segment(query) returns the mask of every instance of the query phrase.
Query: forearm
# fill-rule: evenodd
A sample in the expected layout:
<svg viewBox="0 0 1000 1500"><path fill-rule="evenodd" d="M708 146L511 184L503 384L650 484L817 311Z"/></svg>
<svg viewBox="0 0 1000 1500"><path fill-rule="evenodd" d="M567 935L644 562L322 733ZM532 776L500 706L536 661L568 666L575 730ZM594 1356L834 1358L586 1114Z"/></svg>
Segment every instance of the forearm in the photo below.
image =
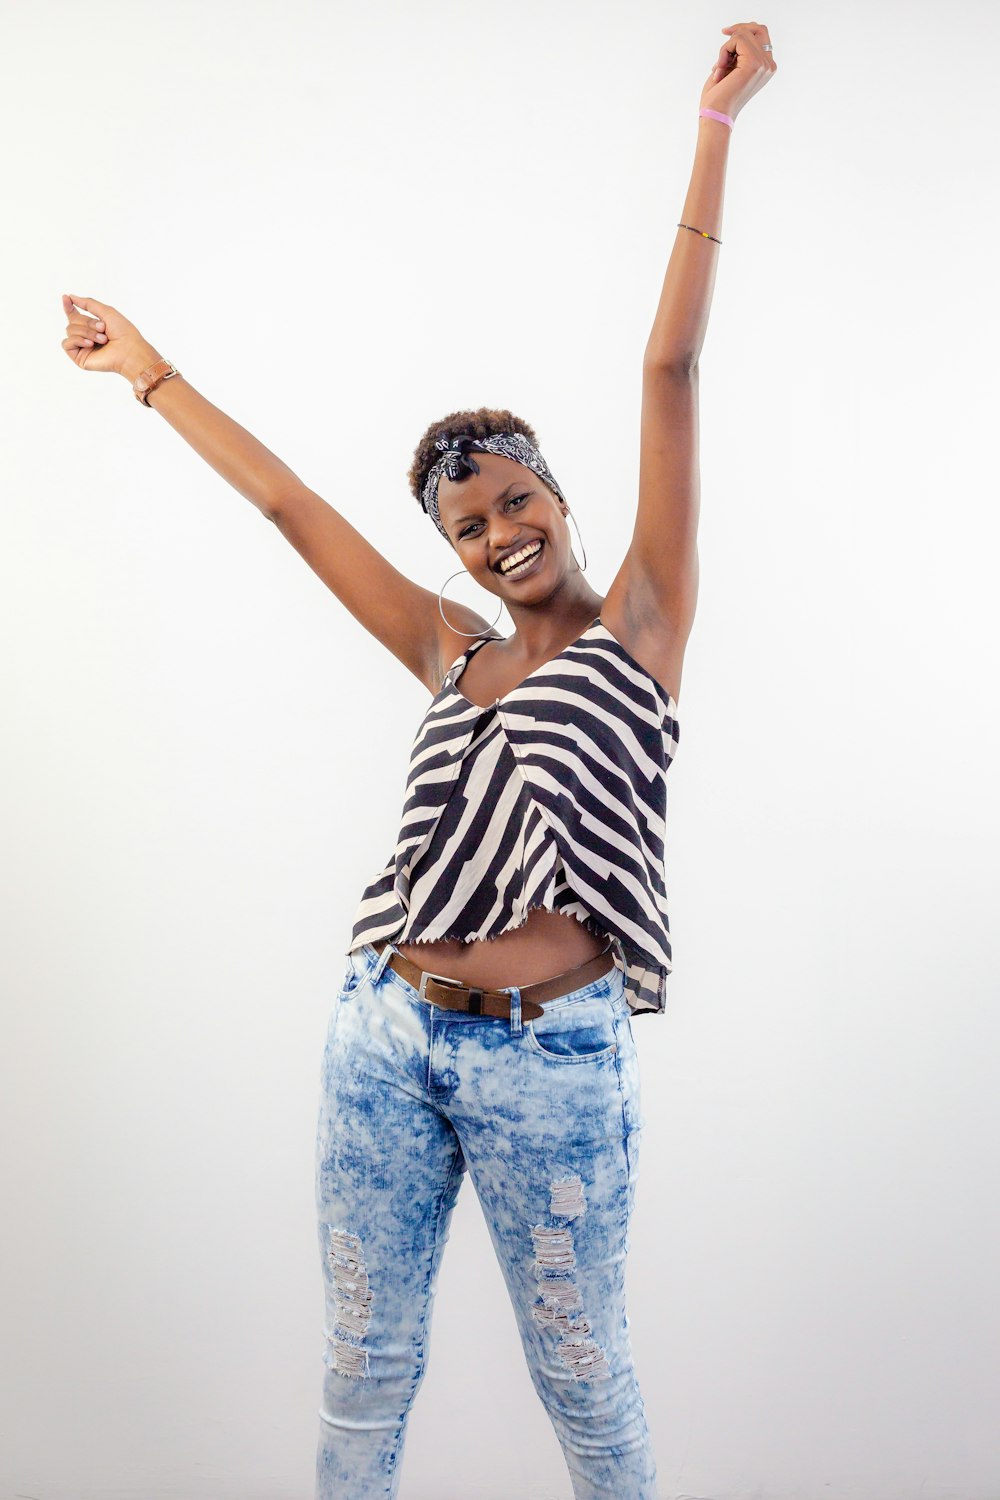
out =
<svg viewBox="0 0 1000 1500"><path fill-rule="evenodd" d="M248 431L201 395L180 373L158 383L147 400L212 468L269 519L273 519L278 502L293 484L301 483L297 475ZM120 373L131 383L137 375L162 357L155 348L145 343L128 357Z"/></svg>
<svg viewBox="0 0 1000 1500"><path fill-rule="evenodd" d="M678 228L664 279L660 299L645 353L646 363L687 369L697 364L703 345L714 288L719 245L690 229ZM720 239L726 171L731 132L728 126L709 117L699 117L697 145L692 177L679 221Z"/></svg>

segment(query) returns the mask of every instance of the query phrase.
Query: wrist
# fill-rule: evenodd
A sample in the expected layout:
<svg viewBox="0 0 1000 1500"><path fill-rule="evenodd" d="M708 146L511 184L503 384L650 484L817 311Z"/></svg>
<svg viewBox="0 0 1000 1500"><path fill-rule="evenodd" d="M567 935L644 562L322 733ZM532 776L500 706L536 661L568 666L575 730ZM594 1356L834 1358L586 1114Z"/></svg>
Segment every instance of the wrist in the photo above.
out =
<svg viewBox="0 0 1000 1500"><path fill-rule="evenodd" d="M699 113L698 118L699 130L714 134L725 136L731 135L734 127L709 115ZM730 109L715 105L709 105L701 104L700 109L714 108L718 113L725 114L735 122L736 117Z"/></svg>
<svg viewBox="0 0 1000 1500"><path fill-rule="evenodd" d="M164 357L151 345L144 341L137 344L132 345L124 351L119 367L119 372L131 385L142 372Z"/></svg>
<svg viewBox="0 0 1000 1500"><path fill-rule="evenodd" d="M698 127L695 144L695 151L721 161L728 159L733 130L723 123L708 117L700 116L698 122Z"/></svg>

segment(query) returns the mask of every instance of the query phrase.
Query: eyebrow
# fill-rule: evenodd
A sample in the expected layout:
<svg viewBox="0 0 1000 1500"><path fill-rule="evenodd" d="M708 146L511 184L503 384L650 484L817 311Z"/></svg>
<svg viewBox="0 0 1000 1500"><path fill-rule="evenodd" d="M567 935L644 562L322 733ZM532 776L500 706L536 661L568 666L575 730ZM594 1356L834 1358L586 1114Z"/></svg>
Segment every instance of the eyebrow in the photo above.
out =
<svg viewBox="0 0 1000 1500"><path fill-rule="evenodd" d="M494 504L505 498L511 490L517 487L521 481L516 480L507 485L501 493L496 496ZM460 525L467 521L476 519L475 516L466 515L455 519L452 524L456 525Z"/></svg>

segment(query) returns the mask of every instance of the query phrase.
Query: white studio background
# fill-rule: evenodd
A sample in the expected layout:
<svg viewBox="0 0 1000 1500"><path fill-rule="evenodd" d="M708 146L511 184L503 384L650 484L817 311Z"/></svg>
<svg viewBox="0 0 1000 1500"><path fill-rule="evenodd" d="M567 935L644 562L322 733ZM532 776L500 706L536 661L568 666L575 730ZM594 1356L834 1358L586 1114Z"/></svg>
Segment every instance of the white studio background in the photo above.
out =
<svg viewBox="0 0 1000 1500"><path fill-rule="evenodd" d="M266 443L412 576L436 589L453 559L409 493L405 471L424 427L457 406L504 405L526 417L579 516L595 587L607 588L629 538L637 486L641 361L693 163L699 94L728 23L747 18L718 7L518 0L499 9L451 3L123 3L6 8L2 276L7 295L2 442L3 836L3 1421L0 1494L50 1500L310 1500L322 1372L322 1290L311 1193L321 1045L358 897L391 848L424 690L338 603L285 540L116 377L81 373L62 352L64 291L118 306L197 388ZM987 5L793 7L766 10L779 72L736 122L712 316L701 362L701 591L679 699L680 749L671 775L668 868L675 964L666 1016L636 1019L647 1116L630 1271L630 1325L666 1500L997 1500L996 1394L1000 1380L998 1060L996 458L987 441L996 405L996 132ZM402 1500L568 1499L569 1476L528 1374L473 1188L466 1183L444 1260L426 1380L410 1419Z"/></svg>

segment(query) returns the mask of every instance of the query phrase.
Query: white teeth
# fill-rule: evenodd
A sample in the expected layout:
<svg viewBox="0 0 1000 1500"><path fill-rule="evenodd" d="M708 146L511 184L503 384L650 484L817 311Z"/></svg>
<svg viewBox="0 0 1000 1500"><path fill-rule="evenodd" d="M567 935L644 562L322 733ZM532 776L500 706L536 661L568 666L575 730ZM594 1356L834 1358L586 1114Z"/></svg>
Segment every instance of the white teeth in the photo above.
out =
<svg viewBox="0 0 1000 1500"><path fill-rule="evenodd" d="M532 561L541 549L542 543L538 541L530 544L504 560L500 565L500 571L505 574L517 573L527 562Z"/></svg>

